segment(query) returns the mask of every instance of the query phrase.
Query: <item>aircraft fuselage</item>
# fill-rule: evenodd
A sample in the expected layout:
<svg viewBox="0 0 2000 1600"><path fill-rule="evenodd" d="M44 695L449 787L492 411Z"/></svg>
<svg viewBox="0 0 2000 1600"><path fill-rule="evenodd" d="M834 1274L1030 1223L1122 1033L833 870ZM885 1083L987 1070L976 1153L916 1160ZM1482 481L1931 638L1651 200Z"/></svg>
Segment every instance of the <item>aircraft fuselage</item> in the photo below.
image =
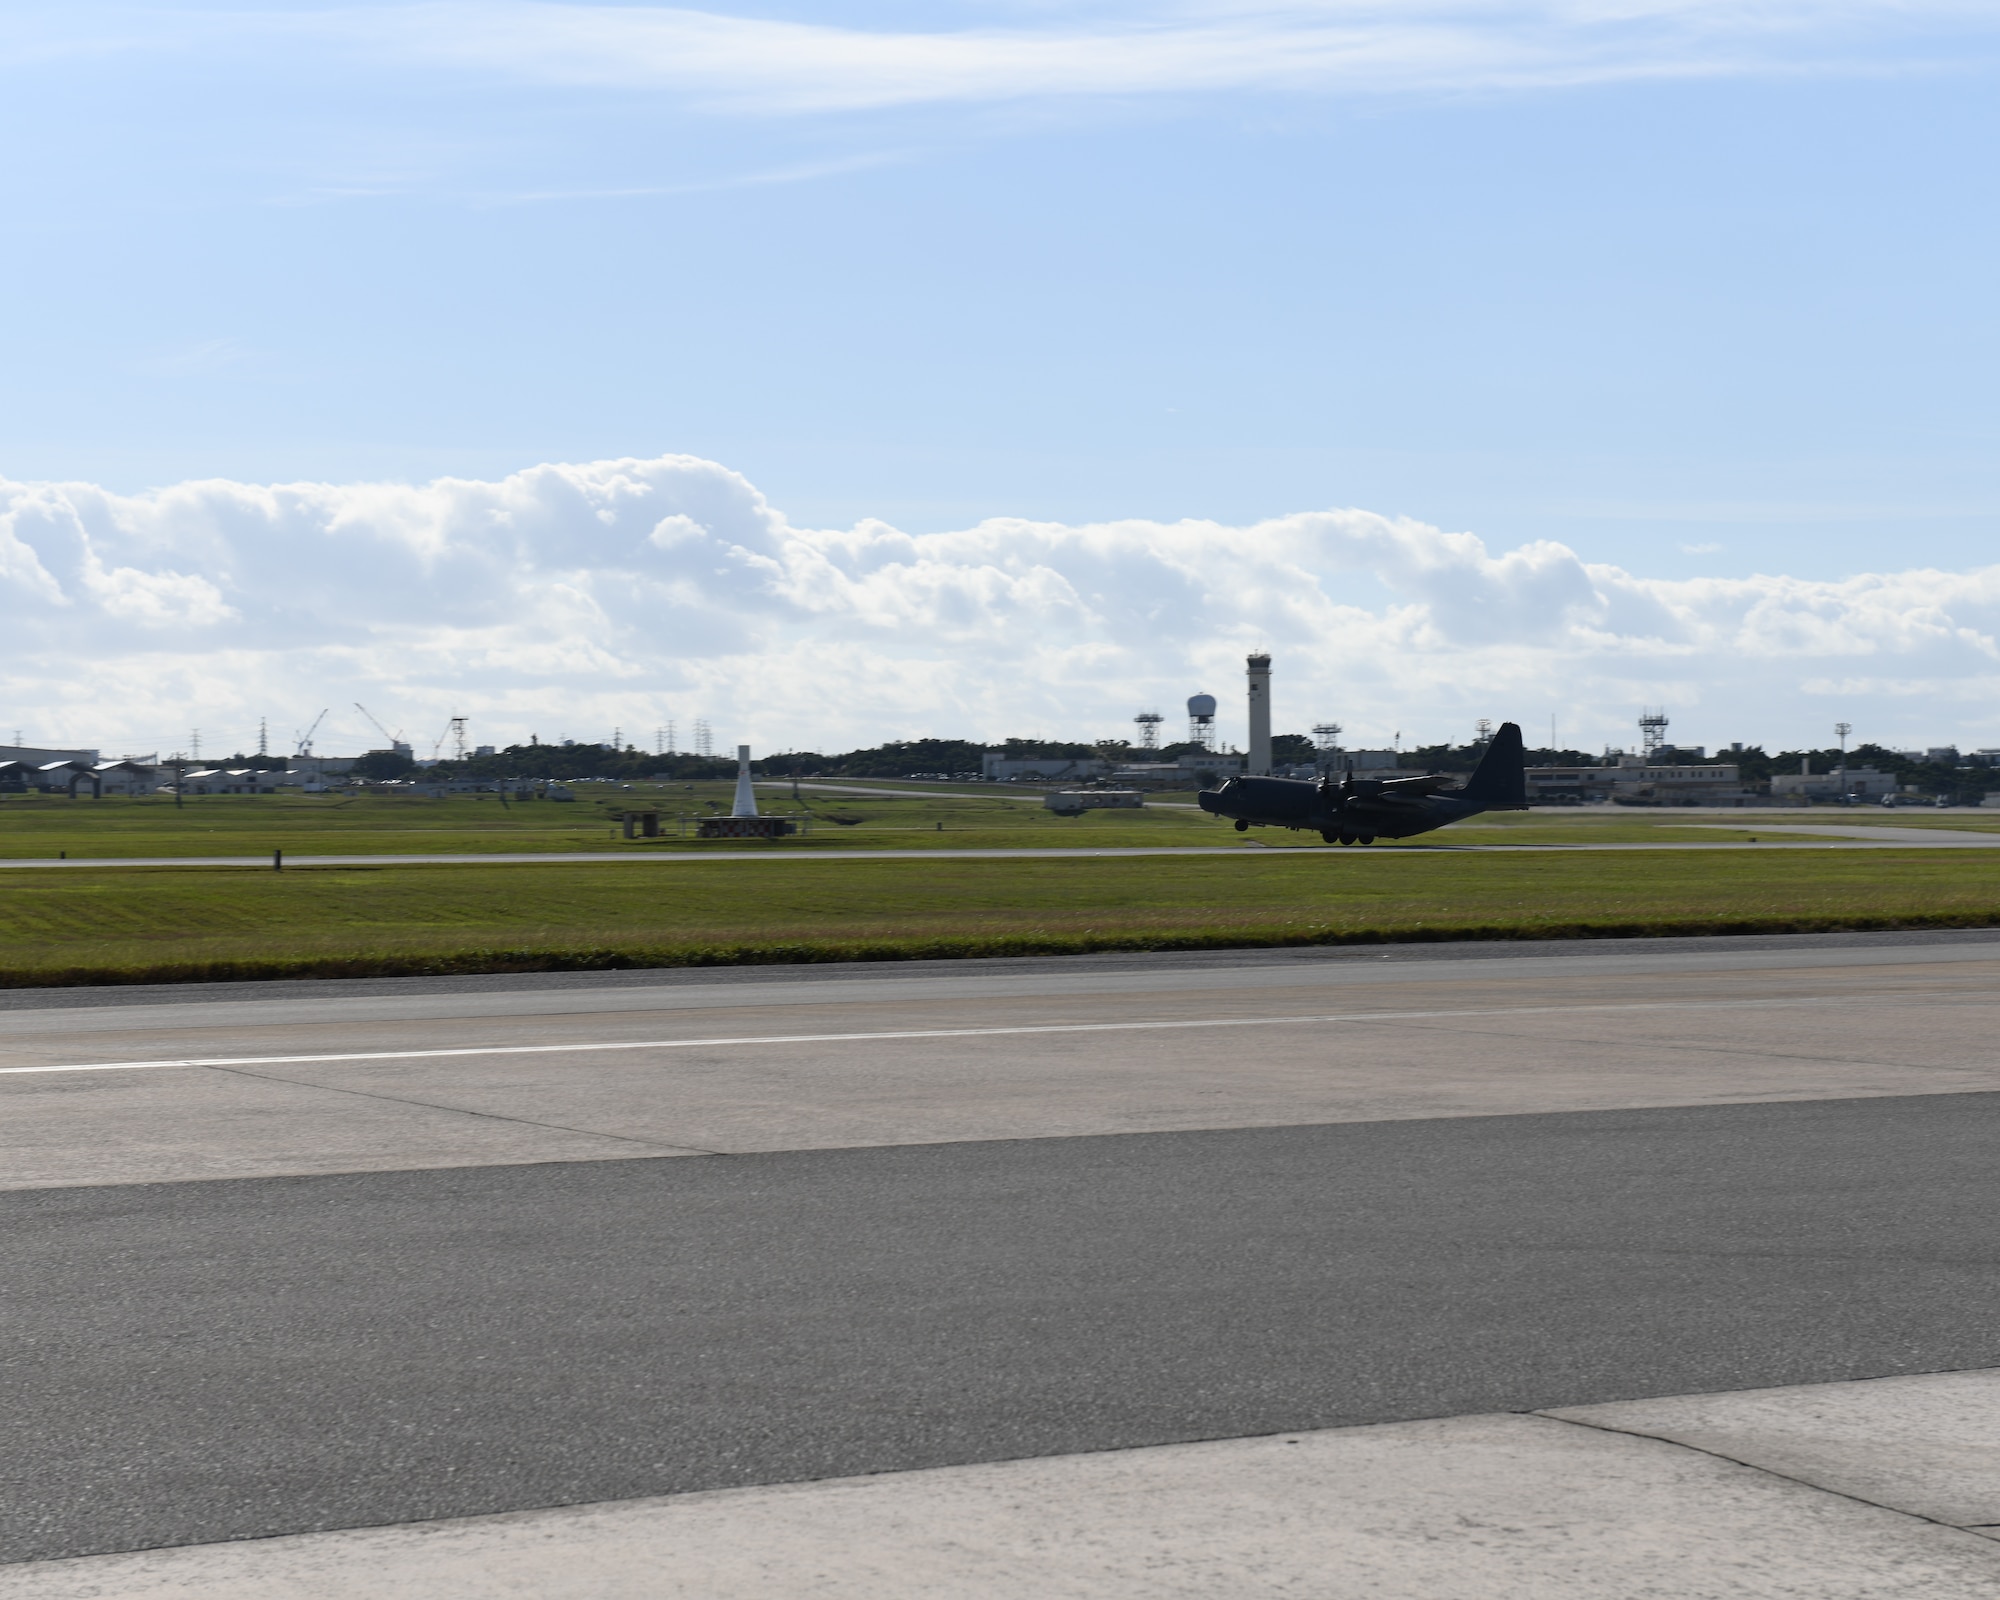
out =
<svg viewBox="0 0 2000 1600"><path fill-rule="evenodd" d="M1377 838L1410 838L1490 810L1526 810L1525 754L1519 725L1506 721L1493 731L1474 771L1462 783L1442 774L1363 779L1350 772L1337 781L1329 778L1316 782L1258 776L1232 777L1216 790L1202 792L1197 799L1204 811L1233 820L1238 831L1262 825L1319 832L1328 843L1371 843Z"/></svg>
<svg viewBox="0 0 2000 1600"><path fill-rule="evenodd" d="M1233 777L1216 790L1199 793L1197 802L1209 813L1235 821L1240 832L1256 825L1319 832L1327 842L1371 842L1376 838L1411 838L1492 808L1445 792L1419 795L1399 793L1387 782L1352 779L1345 784L1262 777Z"/></svg>

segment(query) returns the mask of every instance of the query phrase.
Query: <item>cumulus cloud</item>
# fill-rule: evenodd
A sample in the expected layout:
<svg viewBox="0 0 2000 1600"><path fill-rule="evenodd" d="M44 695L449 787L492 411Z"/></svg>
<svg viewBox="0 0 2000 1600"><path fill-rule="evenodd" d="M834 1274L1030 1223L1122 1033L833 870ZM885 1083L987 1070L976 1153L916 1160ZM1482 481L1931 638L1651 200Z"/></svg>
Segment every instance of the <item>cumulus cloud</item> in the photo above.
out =
<svg viewBox="0 0 2000 1600"><path fill-rule="evenodd" d="M2000 569L1879 573L1823 582L1781 576L1648 580L1546 540L1495 551L1477 536L1359 510L1308 511L1246 526L1137 520L1074 525L999 517L967 529L917 536L873 520L840 530L797 527L736 472L691 456L534 467L495 483L451 478L420 486L193 482L131 496L84 484L0 483L0 621L12 646L0 668L0 720L36 741L138 751L182 746L197 726L209 751L246 744L263 715L281 735L331 705L322 750L378 742L351 706L359 700L423 743L455 713L470 716L477 741L607 737L615 726L643 745L663 722L708 719L721 742L829 750L901 736L1106 736L1199 690L1221 696L1227 737L1246 651L1274 650L1281 727L1337 717L1358 741L1466 736L1477 716L1556 724L1565 741L1623 741L1640 704L1667 704L1686 738L1819 742L1837 717L1884 741L2000 743L1986 719L2000 682Z"/></svg>

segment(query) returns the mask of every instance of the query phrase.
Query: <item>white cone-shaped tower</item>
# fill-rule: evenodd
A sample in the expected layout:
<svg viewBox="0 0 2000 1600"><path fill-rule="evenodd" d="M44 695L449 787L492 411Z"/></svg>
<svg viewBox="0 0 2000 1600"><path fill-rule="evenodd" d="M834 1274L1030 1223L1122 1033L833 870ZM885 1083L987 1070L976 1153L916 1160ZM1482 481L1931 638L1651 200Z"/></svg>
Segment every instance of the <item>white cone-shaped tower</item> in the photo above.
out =
<svg viewBox="0 0 2000 1600"><path fill-rule="evenodd" d="M755 817L759 815L754 794L750 766L750 745L738 745L739 770L732 815L736 817Z"/></svg>

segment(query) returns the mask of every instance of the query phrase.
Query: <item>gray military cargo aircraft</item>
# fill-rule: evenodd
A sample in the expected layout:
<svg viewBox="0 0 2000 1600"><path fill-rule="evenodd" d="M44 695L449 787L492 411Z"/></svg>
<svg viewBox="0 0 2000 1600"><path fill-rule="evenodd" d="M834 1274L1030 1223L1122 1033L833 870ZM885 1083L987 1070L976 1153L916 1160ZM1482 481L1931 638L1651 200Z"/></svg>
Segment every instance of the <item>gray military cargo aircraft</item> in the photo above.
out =
<svg viewBox="0 0 2000 1600"><path fill-rule="evenodd" d="M1499 726L1471 776L1460 786L1454 777L1439 775L1381 779L1358 778L1351 773L1317 782L1266 777L1231 777L1218 790L1204 791L1196 797L1203 810L1233 820L1239 832L1258 825L1319 832L1328 844L1373 843L1376 838L1409 838L1486 811L1526 809L1523 738L1518 724L1507 722Z"/></svg>

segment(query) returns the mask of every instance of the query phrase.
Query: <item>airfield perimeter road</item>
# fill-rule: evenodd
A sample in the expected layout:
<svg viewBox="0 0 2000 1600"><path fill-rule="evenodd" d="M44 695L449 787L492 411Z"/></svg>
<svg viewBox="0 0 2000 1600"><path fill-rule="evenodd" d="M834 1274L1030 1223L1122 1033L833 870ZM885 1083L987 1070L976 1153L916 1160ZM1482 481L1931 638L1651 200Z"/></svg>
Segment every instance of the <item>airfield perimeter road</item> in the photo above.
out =
<svg viewBox="0 0 2000 1600"><path fill-rule="evenodd" d="M2000 1585L2000 1373L2000 1325L2000 932L1333 950L0 994L0 1269L7 1375L0 1599L337 1596L1185 1596L1984 1595Z"/></svg>

